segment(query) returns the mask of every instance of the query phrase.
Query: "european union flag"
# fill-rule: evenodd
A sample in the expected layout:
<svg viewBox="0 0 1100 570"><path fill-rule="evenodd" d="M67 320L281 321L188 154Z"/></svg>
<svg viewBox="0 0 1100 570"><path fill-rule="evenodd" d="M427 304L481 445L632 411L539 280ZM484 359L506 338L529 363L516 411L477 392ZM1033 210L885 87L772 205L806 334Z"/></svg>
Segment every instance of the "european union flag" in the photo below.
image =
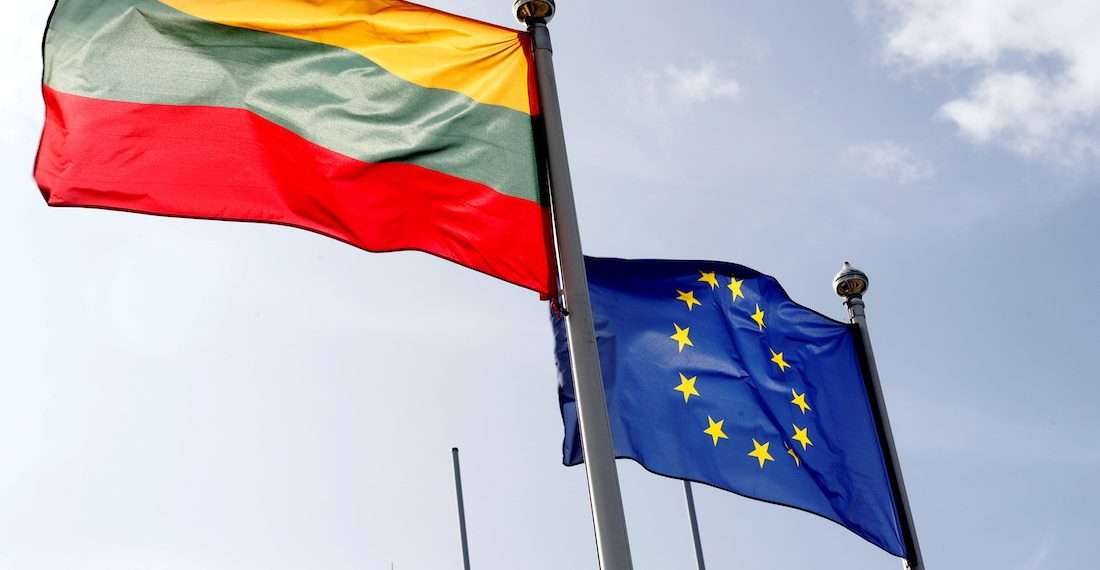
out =
<svg viewBox="0 0 1100 570"><path fill-rule="evenodd" d="M587 258L586 263L615 456L633 459L653 473L712 485L744 496L798 508L833 520L892 554L906 555L888 472L856 350L852 328L793 302L774 278L736 264L701 261L632 260ZM583 462L564 321L555 315L556 353L561 380L559 395L565 429L564 464L573 465Z"/></svg>

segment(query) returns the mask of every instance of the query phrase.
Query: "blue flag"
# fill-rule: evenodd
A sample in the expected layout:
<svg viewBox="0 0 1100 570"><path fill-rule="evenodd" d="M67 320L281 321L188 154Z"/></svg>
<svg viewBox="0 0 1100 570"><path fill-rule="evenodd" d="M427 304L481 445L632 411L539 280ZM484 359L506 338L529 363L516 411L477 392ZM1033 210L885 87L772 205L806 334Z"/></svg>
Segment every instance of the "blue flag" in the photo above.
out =
<svg viewBox="0 0 1100 570"><path fill-rule="evenodd" d="M712 485L747 497L798 508L833 520L892 554L905 557L906 551L885 462L856 350L852 328L793 302L774 278L739 265L705 261L632 260L587 258L586 263L615 455L634 460L653 473ZM561 381L559 394L565 430L563 463L573 466L583 461L564 320L555 315L556 354Z"/></svg>

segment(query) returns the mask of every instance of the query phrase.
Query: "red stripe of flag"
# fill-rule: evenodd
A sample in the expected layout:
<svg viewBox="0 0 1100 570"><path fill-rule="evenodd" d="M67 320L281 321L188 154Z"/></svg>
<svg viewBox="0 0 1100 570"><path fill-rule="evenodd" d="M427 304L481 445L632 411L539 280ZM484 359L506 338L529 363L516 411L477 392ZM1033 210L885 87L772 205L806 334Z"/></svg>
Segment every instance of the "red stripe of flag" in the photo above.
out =
<svg viewBox="0 0 1100 570"><path fill-rule="evenodd" d="M484 185L410 164L362 162L322 147L246 110L221 107L154 105L108 101L65 94L44 86L47 116L34 175L49 205L94 207L184 217L276 223L315 231L370 251L420 250L545 294L553 290L548 249L548 212L535 202L504 195Z"/></svg>

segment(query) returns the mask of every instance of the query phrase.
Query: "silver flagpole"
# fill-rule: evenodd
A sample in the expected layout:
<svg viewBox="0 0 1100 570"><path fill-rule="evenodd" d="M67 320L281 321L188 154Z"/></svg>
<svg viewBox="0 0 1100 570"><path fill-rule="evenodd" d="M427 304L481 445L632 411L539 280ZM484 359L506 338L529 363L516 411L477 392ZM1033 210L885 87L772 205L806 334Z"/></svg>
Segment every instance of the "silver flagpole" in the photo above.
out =
<svg viewBox="0 0 1100 570"><path fill-rule="evenodd" d="M459 451L456 447L452 449L452 454L457 500L458 513L460 530L464 569L470 570L470 564L466 525L459 459Z"/></svg>
<svg viewBox="0 0 1100 570"><path fill-rule="evenodd" d="M858 327L864 361L869 377L867 381L871 401L889 468L896 503L899 510L899 517L904 540L908 554L903 567L912 570L925 570L893 437L868 330L862 297L869 284L868 276L845 261L841 271L836 276L833 283L835 292L844 299L849 312L850 321Z"/></svg>
<svg viewBox="0 0 1100 570"><path fill-rule="evenodd" d="M693 494L690 481L685 480L683 481L686 497L686 501L689 517L698 570L705 570L705 567L699 531Z"/></svg>
<svg viewBox="0 0 1100 570"><path fill-rule="evenodd" d="M590 299L573 194L553 65L550 37L546 24L555 14L554 0L515 0L513 7L517 20L527 25L532 39L541 113L544 123L551 200L559 265L564 293L564 309L581 440L589 489L598 558L601 570L631 570L632 566L625 518L613 452L606 402L600 369Z"/></svg>

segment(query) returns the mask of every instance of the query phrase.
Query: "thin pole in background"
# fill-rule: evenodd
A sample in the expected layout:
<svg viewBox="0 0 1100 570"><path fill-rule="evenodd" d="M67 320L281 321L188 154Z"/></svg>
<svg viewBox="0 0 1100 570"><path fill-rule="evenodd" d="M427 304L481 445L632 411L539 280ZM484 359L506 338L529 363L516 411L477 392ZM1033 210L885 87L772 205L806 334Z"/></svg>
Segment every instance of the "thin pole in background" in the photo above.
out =
<svg viewBox="0 0 1100 570"><path fill-rule="evenodd" d="M686 501L689 517L693 540L694 547L698 570L705 570L705 567L700 537L693 494L690 481L685 480L683 481L686 497Z"/></svg>
<svg viewBox="0 0 1100 570"><path fill-rule="evenodd" d="M463 496L460 471L459 454L459 448L455 447L451 449L452 454L457 500L458 514L464 566L464 570L470 570L470 565L468 545Z"/></svg>
<svg viewBox="0 0 1100 570"><path fill-rule="evenodd" d="M564 295L563 303L580 433L590 497L598 558L601 570L632 570L627 530L613 451L605 394L600 369L587 279L579 232L553 64L550 37L546 24L554 16L555 4L554 0L515 0L513 7L517 20L527 25L532 42L541 114L544 121L551 202L558 258Z"/></svg>
<svg viewBox="0 0 1100 570"><path fill-rule="evenodd" d="M862 297L869 284L868 276L845 261L841 271L836 276L833 283L835 292L844 299L849 312L850 322L857 325L861 341L862 353L869 377L867 381L869 396L878 426L880 439L886 455L903 537L908 555L903 566L909 570L925 570L892 433L868 330Z"/></svg>

